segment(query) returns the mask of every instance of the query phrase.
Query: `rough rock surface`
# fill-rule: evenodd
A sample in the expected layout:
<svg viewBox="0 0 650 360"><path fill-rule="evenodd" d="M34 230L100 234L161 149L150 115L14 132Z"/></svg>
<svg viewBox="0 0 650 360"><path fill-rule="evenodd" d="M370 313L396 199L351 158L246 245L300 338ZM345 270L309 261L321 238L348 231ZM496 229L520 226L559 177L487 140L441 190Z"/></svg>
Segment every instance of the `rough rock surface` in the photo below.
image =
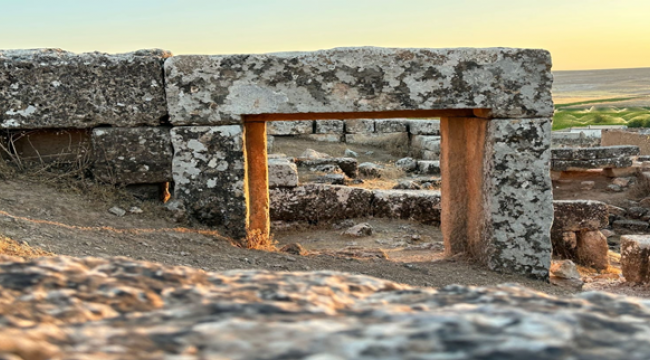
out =
<svg viewBox="0 0 650 360"><path fill-rule="evenodd" d="M360 188L311 184L288 189L270 189L270 215L272 220L286 220L290 221L301 220L316 223L323 221L367 217L372 215L372 201L373 195L372 191Z"/></svg>
<svg viewBox="0 0 650 360"><path fill-rule="evenodd" d="M592 169L617 168L627 168L633 166L633 160L629 158L613 158L609 159L583 160L552 160L552 171L580 171Z"/></svg>
<svg viewBox="0 0 650 360"><path fill-rule="evenodd" d="M294 187L298 185L298 175L297 166L292 162L286 159L272 159L268 161L268 176L269 188L284 187Z"/></svg>
<svg viewBox="0 0 650 360"><path fill-rule="evenodd" d="M644 283L650 283L650 236L646 235L626 235L621 237L621 266L623 274L627 282Z"/></svg>
<svg viewBox="0 0 650 360"><path fill-rule="evenodd" d="M35 50L0 50L0 129L89 128L102 125L128 127L147 125L159 125L167 115L162 66L163 57L170 56L166 52L142 50L134 53L115 55L96 53L75 54L57 49L39 49Z"/></svg>
<svg viewBox="0 0 650 360"><path fill-rule="evenodd" d="M342 120L320 120L315 122L315 134L329 134L333 133L338 134L343 134L345 129L345 122Z"/></svg>
<svg viewBox="0 0 650 360"><path fill-rule="evenodd" d="M93 147L94 161L92 172L95 177L103 181L115 184L132 184L159 183L172 181L172 162L173 152L169 128L153 127L139 127L137 128L97 128L93 130L91 139Z"/></svg>
<svg viewBox="0 0 650 360"><path fill-rule="evenodd" d="M619 146L591 147L592 148L557 148L552 150L552 160L588 160L609 159L629 157L639 155L640 151L639 146L621 145Z"/></svg>
<svg viewBox="0 0 650 360"><path fill-rule="evenodd" d="M440 191L408 190L373 190L374 198L372 204L373 216L381 218L402 219L421 222L421 223L431 225L440 225L441 216Z"/></svg>
<svg viewBox="0 0 650 360"><path fill-rule="evenodd" d="M305 159L312 160L323 159L327 159L332 158L332 156L328 154L316 151L316 150L311 149L307 148L302 154L298 156L298 159Z"/></svg>
<svg viewBox="0 0 650 360"><path fill-rule="evenodd" d="M307 140L320 142L339 143L344 142L344 134L305 134L301 135L297 135L296 138L299 139L305 139Z"/></svg>
<svg viewBox="0 0 650 360"><path fill-rule="evenodd" d="M608 205L602 202L590 200L555 200L553 203L554 213L553 232L581 231L582 230L598 230L609 226L609 209Z"/></svg>
<svg viewBox="0 0 650 360"><path fill-rule="evenodd" d="M432 175L440 175L441 173L440 165L440 161L432 161L422 160L417 162L417 166L419 173L423 174Z"/></svg>
<svg viewBox="0 0 650 360"><path fill-rule="evenodd" d="M440 120L410 120L409 123L409 132L414 135L440 135Z"/></svg>
<svg viewBox="0 0 650 360"><path fill-rule="evenodd" d="M493 120L488 122L487 135L487 154L484 178L487 200L485 205L492 233L488 235L488 266L493 269L526 274L534 277L547 278L549 270L552 250L550 236L550 231L553 220L553 198L550 174L550 151L551 119L509 120Z"/></svg>
<svg viewBox="0 0 650 360"><path fill-rule="evenodd" d="M345 134L345 142L351 144L356 144L373 146L386 147L389 143L394 147L399 147L407 149L409 145L409 138L408 133L404 132L400 133L363 133Z"/></svg>
<svg viewBox="0 0 650 360"><path fill-rule="evenodd" d="M609 268L609 259L608 255L609 249L606 237L598 230L594 230L590 231L581 231L577 236L577 246L576 250L578 263L582 265L591 267L598 270L603 270Z"/></svg>
<svg viewBox="0 0 650 360"><path fill-rule="evenodd" d="M407 172L411 172L417 170L418 166L418 162L414 159L410 157L406 157L406 158L399 159L399 160L395 162L395 165L402 170Z"/></svg>
<svg viewBox="0 0 650 360"><path fill-rule="evenodd" d="M381 166L374 163L368 162L364 162L364 163L358 165L359 173L362 175L368 177L376 178L380 178L382 175L384 170Z"/></svg>
<svg viewBox="0 0 650 360"><path fill-rule="evenodd" d="M311 159L313 160L297 159L295 161L297 166L311 168L322 165L329 165L327 164L337 165L345 174L347 176L351 178L357 178L358 162L355 158L324 158L322 159Z"/></svg>
<svg viewBox="0 0 650 360"><path fill-rule="evenodd" d="M311 134L314 132L314 121L272 121L267 123L267 134L272 135L288 135Z"/></svg>
<svg viewBox="0 0 650 360"><path fill-rule="evenodd" d="M369 359L502 359L559 360L582 359L646 360L650 349L650 301L598 292L583 293L571 298L554 297L514 285L484 288L453 285L438 289L412 287L366 276L332 272L290 273L258 271L233 271L214 273L183 267L170 267L123 258L109 259L55 257L24 261L11 259L0 263L0 351L6 359L47 359L51 358L100 359Z"/></svg>
<svg viewBox="0 0 650 360"><path fill-rule="evenodd" d="M375 130L375 121L371 119L354 119L350 120L345 120L345 133L373 133Z"/></svg>
<svg viewBox="0 0 650 360"><path fill-rule="evenodd" d="M283 114L321 112L365 112L395 110L440 109L490 109L495 118L532 118L550 116L554 113L551 95L551 54L543 50L498 48L482 49L398 49L365 47L361 48L341 48L312 52L299 52L251 55L204 56L200 55L175 56L165 61L166 91L171 123L178 125L217 125L239 123L245 114Z"/></svg>
<svg viewBox="0 0 650 360"><path fill-rule="evenodd" d="M244 167L242 129L241 125L230 125L228 126L202 126L174 127L171 132L174 151L172 170L175 185L174 192L174 199L183 202L190 216L200 220L207 225L223 225L232 237L245 238L246 220L246 201L244 191Z"/></svg>
<svg viewBox="0 0 650 360"><path fill-rule="evenodd" d="M411 144L410 148L414 155L425 160L436 160L440 159L441 147L441 137L437 135L413 135L411 138Z"/></svg>
<svg viewBox="0 0 650 360"><path fill-rule="evenodd" d="M346 230L343 234L344 236L355 237L363 237L370 236L373 234L373 230L372 226L367 223L362 223L354 226Z"/></svg>
<svg viewBox="0 0 650 360"><path fill-rule="evenodd" d="M404 119L385 119L383 120L375 120L375 132L380 133L389 133L404 132L408 132L408 120Z"/></svg>

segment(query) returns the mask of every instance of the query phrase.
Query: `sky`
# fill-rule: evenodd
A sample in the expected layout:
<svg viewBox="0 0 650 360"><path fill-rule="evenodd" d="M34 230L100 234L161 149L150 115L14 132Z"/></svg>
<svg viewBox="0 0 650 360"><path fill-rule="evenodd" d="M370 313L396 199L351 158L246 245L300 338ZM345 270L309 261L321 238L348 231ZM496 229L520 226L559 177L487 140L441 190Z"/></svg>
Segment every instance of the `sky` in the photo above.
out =
<svg viewBox="0 0 650 360"><path fill-rule="evenodd" d="M16 49L54 47L76 52L99 51L112 53L127 52L142 48L163 48L177 54L222 54L317 50L338 47L362 46L439 48L448 47L506 47L543 48L551 51L555 70L566 70L650 67L650 0L345 0L43 0L0 0L0 49Z"/></svg>

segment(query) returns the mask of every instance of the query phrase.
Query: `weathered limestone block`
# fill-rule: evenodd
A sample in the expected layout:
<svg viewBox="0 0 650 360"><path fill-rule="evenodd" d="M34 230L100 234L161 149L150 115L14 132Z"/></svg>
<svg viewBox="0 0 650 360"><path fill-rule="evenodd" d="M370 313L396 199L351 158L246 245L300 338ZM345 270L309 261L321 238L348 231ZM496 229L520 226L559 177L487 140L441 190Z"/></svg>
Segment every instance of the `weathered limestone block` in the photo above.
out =
<svg viewBox="0 0 650 360"><path fill-rule="evenodd" d="M414 135L440 135L440 120L409 120L409 132Z"/></svg>
<svg viewBox="0 0 650 360"><path fill-rule="evenodd" d="M343 134L345 129L345 122L342 120L319 120L315 122L315 134Z"/></svg>
<svg viewBox="0 0 650 360"><path fill-rule="evenodd" d="M330 164L337 165L348 177L353 178L357 178L358 167L358 163L356 159L350 158L327 158L323 159L296 159L295 162L297 166L311 168L322 165L326 165Z"/></svg>
<svg viewBox="0 0 650 360"><path fill-rule="evenodd" d="M609 159L585 160L552 160L552 171L580 171L592 169L617 168L627 168L632 166L633 160L629 158L613 158Z"/></svg>
<svg viewBox="0 0 650 360"><path fill-rule="evenodd" d="M409 138L408 133L403 132L401 133L363 133L345 134L345 142L347 143L382 147L403 148L408 148L409 144Z"/></svg>
<svg viewBox="0 0 650 360"><path fill-rule="evenodd" d="M552 160L587 160L610 159L637 156L640 152L639 146L620 145L622 146L612 146L583 148L558 148L552 150Z"/></svg>
<svg viewBox="0 0 650 360"><path fill-rule="evenodd" d="M174 198L184 203L189 215L208 225L225 227L228 234L236 238L244 238L246 234L246 200L244 190L244 166L242 128L239 124L227 126L200 126L174 127L171 132L174 154L172 166L174 184Z"/></svg>
<svg viewBox="0 0 650 360"><path fill-rule="evenodd" d="M431 161L438 161L440 158L440 151L435 151L423 150L420 155L420 156L422 160Z"/></svg>
<svg viewBox="0 0 650 360"><path fill-rule="evenodd" d="M410 172L414 171L418 169L418 162L414 159L410 157L406 157L396 161L395 165L400 169L406 172Z"/></svg>
<svg viewBox="0 0 650 360"><path fill-rule="evenodd" d="M149 127L141 127L137 128L98 128L94 129L91 136L95 161L92 170L93 175L102 181L114 184L136 184L159 183L172 181L172 165L173 151L169 128Z"/></svg>
<svg viewBox="0 0 650 360"><path fill-rule="evenodd" d="M371 178L381 178L384 172L384 168L381 166L374 163L368 162L364 162L358 166L359 173L364 176Z"/></svg>
<svg viewBox="0 0 650 360"><path fill-rule="evenodd" d="M609 259L608 255L609 249L606 237L598 230L593 230L589 231L582 231L577 234L577 241L576 254L578 263L582 265L591 267L599 270L603 270L609 268Z"/></svg>
<svg viewBox="0 0 650 360"><path fill-rule="evenodd" d="M102 125L129 127L148 125L159 125L167 115L162 68L163 58L171 55L161 51L141 51L127 54L113 55L98 53L75 54L57 49L39 49L35 50L0 50L0 128L9 129L82 128L90 128Z"/></svg>
<svg viewBox="0 0 650 360"><path fill-rule="evenodd" d="M193 55L172 57L165 61L166 91L171 123L178 125L216 125L238 123L244 114L281 114L331 112L367 112L393 110L442 109L490 109L495 118L530 118L552 116L551 86L552 82L550 53L543 50L500 48L478 49L398 49L365 47L361 48L341 48L312 52L300 52L248 55L201 56Z"/></svg>
<svg viewBox="0 0 650 360"><path fill-rule="evenodd" d="M305 139L313 141L323 142L338 143L344 142L344 134L339 134L330 133L328 134L309 134L297 135L296 137L300 139Z"/></svg>
<svg viewBox="0 0 650 360"><path fill-rule="evenodd" d="M553 203L554 213L553 232L563 232L589 230L599 230L609 226L609 209L608 205L602 202L590 200L555 200Z"/></svg>
<svg viewBox="0 0 650 360"><path fill-rule="evenodd" d="M520 120L492 120L487 122L486 149L484 184L487 199L485 205L491 234L487 234L487 248L488 266L493 269L526 274L535 277L548 278L552 250L550 235L551 225L553 221L553 198L550 174L550 152L551 118Z"/></svg>
<svg viewBox="0 0 650 360"><path fill-rule="evenodd" d="M621 266L623 274L627 282L638 283L650 283L650 236L646 235L625 235L621 237Z"/></svg>
<svg viewBox="0 0 650 360"><path fill-rule="evenodd" d="M270 135L288 135L311 134L314 132L314 121L308 120L310 121L272 121L267 123L267 133Z"/></svg>
<svg viewBox="0 0 650 360"><path fill-rule="evenodd" d="M418 170L421 174L434 175L439 175L441 174L440 163L439 161L419 161L417 162L418 166Z"/></svg>
<svg viewBox="0 0 650 360"><path fill-rule="evenodd" d="M384 120L375 120L375 132L380 133L389 133L408 132L408 119L386 119Z"/></svg>
<svg viewBox="0 0 650 360"><path fill-rule="evenodd" d="M441 209L440 200L440 191L410 190L373 190L374 198L372 204L373 212L373 216L381 218L402 219L421 222L421 223L431 225L440 225L440 213Z"/></svg>
<svg viewBox="0 0 650 360"><path fill-rule="evenodd" d="M298 184L298 173L296 164L286 159L268 159L268 176L269 188L284 187L296 187Z"/></svg>
<svg viewBox="0 0 650 360"><path fill-rule="evenodd" d="M271 205L270 214L272 220L285 220L289 221L300 220L315 223L322 221L367 217L372 215L372 191L366 189L342 186L337 186L314 184L309 184L292 188L270 189L270 197Z"/></svg>
<svg viewBox="0 0 650 360"><path fill-rule="evenodd" d="M650 224L646 221L636 220L617 220L613 222L612 227L618 231L641 232L648 230Z"/></svg>
<svg viewBox="0 0 650 360"><path fill-rule="evenodd" d="M371 119L354 119L352 120L345 120L345 132L349 134L360 133L373 133L375 130L375 121Z"/></svg>
<svg viewBox="0 0 650 360"><path fill-rule="evenodd" d="M436 152L439 154L440 152L441 136L425 135L414 135L411 139L411 148L414 152L419 153L425 150Z"/></svg>

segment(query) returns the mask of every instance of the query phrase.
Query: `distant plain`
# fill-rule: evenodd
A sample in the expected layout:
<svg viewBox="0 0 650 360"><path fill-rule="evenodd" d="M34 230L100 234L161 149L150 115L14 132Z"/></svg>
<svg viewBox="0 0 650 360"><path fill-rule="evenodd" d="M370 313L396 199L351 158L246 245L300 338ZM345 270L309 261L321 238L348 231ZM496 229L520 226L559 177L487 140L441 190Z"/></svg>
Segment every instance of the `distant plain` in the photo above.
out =
<svg viewBox="0 0 650 360"><path fill-rule="evenodd" d="M553 123L553 129L558 130L570 127L576 127L592 125L626 125L630 127L650 127L650 68L636 68L630 69L592 70L578 71L560 71L554 72L553 96L556 110Z"/></svg>

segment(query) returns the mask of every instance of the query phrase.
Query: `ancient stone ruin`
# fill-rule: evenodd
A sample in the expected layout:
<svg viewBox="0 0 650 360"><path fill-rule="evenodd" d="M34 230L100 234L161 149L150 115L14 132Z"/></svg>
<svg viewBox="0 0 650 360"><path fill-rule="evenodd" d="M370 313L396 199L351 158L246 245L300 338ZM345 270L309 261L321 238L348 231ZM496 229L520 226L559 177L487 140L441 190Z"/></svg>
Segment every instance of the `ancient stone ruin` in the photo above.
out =
<svg viewBox="0 0 650 360"><path fill-rule="evenodd" d="M162 51L142 51L119 55L92 53L79 55L57 50L0 51L0 126L8 136L30 130L30 137L65 130L91 144L87 152L94 176L107 182L135 185L173 182L173 202L191 216L208 225L219 226L244 244L249 234L268 236L270 224L267 125L277 121L296 121L413 118L440 117L439 167L442 177L454 181L443 181L439 199L433 197L398 210L374 200L400 196L393 193L352 194L332 186L322 189L341 198L372 197L373 201L359 212L397 212L399 217L422 217L433 223L440 221L448 254L466 252L493 269L547 278L550 264L553 211L550 172L550 129L552 112L550 54L541 50L505 49L409 49L351 48L302 53L214 56L174 56ZM400 124L386 120L381 129L398 129ZM10 151L20 151L21 143L13 143ZM33 141L25 149L41 146ZM341 123L322 125L336 128Z"/></svg>

